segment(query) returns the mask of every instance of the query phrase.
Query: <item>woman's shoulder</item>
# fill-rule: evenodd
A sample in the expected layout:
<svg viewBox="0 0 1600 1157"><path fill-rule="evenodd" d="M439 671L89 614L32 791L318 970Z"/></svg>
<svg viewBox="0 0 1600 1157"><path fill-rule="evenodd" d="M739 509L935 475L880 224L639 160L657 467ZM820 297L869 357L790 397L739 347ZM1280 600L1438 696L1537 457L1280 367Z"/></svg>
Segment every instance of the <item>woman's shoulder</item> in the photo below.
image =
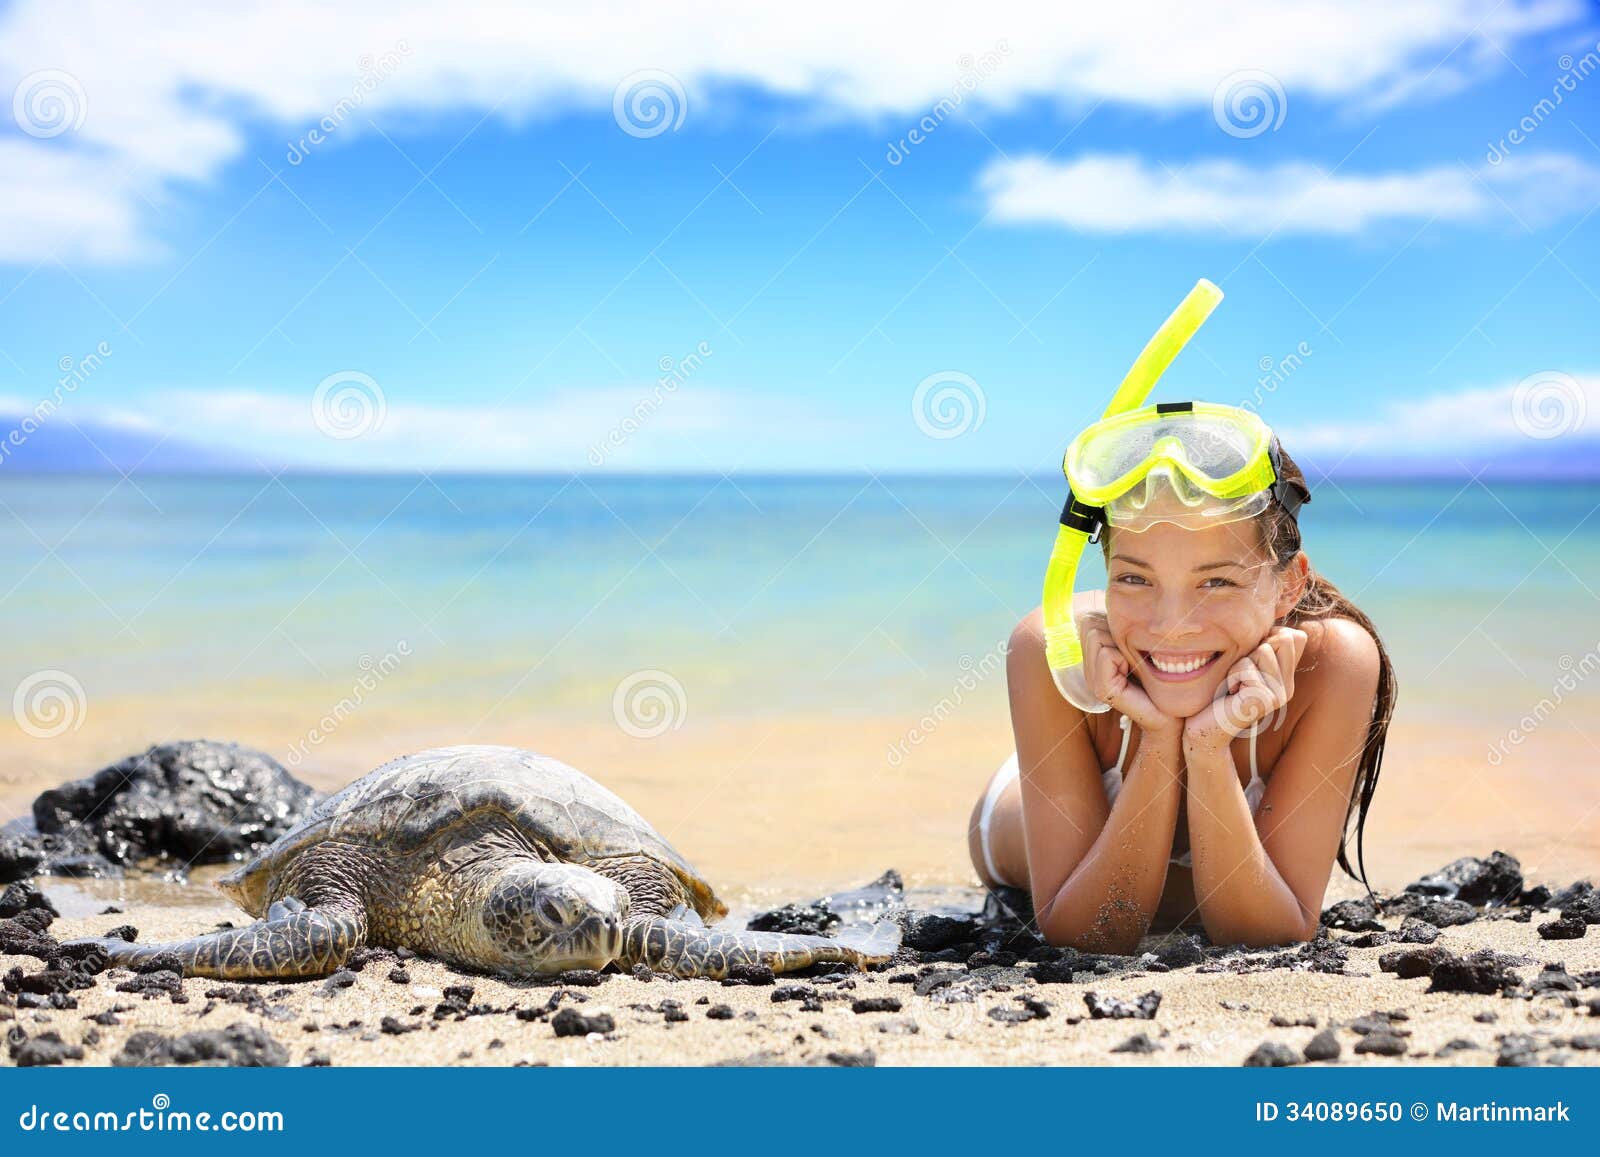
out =
<svg viewBox="0 0 1600 1157"><path fill-rule="evenodd" d="M1352 694L1371 691L1375 686L1381 661L1377 639L1356 620L1343 617L1330 617L1295 624L1309 636L1297 679L1333 689L1343 689Z"/></svg>

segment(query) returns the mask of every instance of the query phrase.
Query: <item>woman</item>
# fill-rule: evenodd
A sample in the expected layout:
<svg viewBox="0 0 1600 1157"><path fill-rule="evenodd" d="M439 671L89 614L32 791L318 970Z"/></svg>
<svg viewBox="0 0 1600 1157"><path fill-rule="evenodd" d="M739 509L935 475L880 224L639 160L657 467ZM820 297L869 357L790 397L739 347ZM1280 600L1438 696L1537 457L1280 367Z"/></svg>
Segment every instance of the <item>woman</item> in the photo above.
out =
<svg viewBox="0 0 1600 1157"><path fill-rule="evenodd" d="M1051 676L1039 609L1021 621L1011 636L1007 678L1017 755L997 772L972 813L969 848L983 882L1029 889L1040 931L1051 944L1131 954L1149 928L1200 922L1213 943L1257 946L1309 939L1315 934L1334 859L1352 875L1343 839L1350 812L1358 808L1358 855L1395 697L1393 667L1370 619L1312 567L1301 546L1297 510L1310 497L1303 474L1271 436L1276 485L1255 495L1255 514L1210 525L1189 515L1193 496L1181 471L1156 470L1136 488L1143 519L1108 517L1101 542L1107 565L1107 591L1075 597L1072 607L1082 634L1083 677L1109 711L1088 714L1063 698Z"/></svg>

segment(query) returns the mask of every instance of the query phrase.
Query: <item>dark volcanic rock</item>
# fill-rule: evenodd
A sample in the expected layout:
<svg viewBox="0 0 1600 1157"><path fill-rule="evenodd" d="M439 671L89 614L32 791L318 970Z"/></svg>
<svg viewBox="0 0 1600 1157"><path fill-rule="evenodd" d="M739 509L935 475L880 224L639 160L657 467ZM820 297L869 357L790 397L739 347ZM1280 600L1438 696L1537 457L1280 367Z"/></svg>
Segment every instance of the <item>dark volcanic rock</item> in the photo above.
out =
<svg viewBox="0 0 1600 1157"><path fill-rule="evenodd" d="M602 1012L589 1015L585 1015L572 1006L566 1006L556 1012L551 1021L555 1036L560 1037L586 1035L591 1032L608 1033L613 1031L615 1027L614 1020L610 1014Z"/></svg>
<svg viewBox="0 0 1600 1157"><path fill-rule="evenodd" d="M1582 918L1576 915L1564 915L1555 920L1538 926L1536 930L1539 936L1546 940L1568 940L1584 938L1588 926Z"/></svg>
<svg viewBox="0 0 1600 1157"><path fill-rule="evenodd" d="M1146 1034L1141 1032L1136 1034L1112 1048L1110 1052L1119 1053L1150 1054L1161 1050L1162 1046L1153 1040Z"/></svg>
<svg viewBox="0 0 1600 1157"><path fill-rule="evenodd" d="M1431 976L1438 965L1444 960L1457 958L1454 953L1441 946L1426 946L1417 948L1401 949L1384 953L1379 958L1379 966L1382 971L1395 973L1400 979L1409 979L1422 976Z"/></svg>
<svg viewBox="0 0 1600 1157"><path fill-rule="evenodd" d="M907 946L925 952L935 952L965 942L972 942L978 933L979 923L973 916L952 916L920 911L906 911L902 917L903 943Z"/></svg>
<svg viewBox="0 0 1600 1157"><path fill-rule="evenodd" d="M1405 891L1445 899L1455 899L1479 907L1496 907L1516 903L1522 891L1523 877L1519 862L1513 857L1496 850L1488 858L1464 857L1406 886Z"/></svg>
<svg viewBox="0 0 1600 1157"><path fill-rule="evenodd" d="M805 904L790 904L756 915L747 924L747 930L777 932L789 934L812 935L824 935L841 923L840 917L832 911L825 899Z"/></svg>
<svg viewBox="0 0 1600 1157"><path fill-rule="evenodd" d="M1385 927L1377 920L1377 911L1370 896L1336 903L1323 912L1321 920L1325 927L1360 932L1368 931L1383 932Z"/></svg>
<svg viewBox="0 0 1600 1157"><path fill-rule="evenodd" d="M1308 1061L1328 1061L1338 1058L1341 1052L1341 1046L1333 1029L1327 1028L1317 1033L1304 1047L1303 1054Z"/></svg>
<svg viewBox="0 0 1600 1157"><path fill-rule="evenodd" d="M0 847L0 880L42 872L91 876L120 874L124 868L147 859L175 859L184 864L226 862L245 858L287 831L314 803L318 795L264 753L238 745L199 740L157 746L89 776L40 793L33 803L33 825L10 825Z"/></svg>
<svg viewBox="0 0 1600 1157"><path fill-rule="evenodd" d="M1390 1032L1375 1031L1364 1035L1356 1045L1354 1051L1359 1054L1374 1054L1386 1056L1403 1056L1408 1048L1405 1039Z"/></svg>
<svg viewBox="0 0 1600 1157"><path fill-rule="evenodd" d="M898 998L886 996L871 997L859 998L852 1002L852 1012L859 1014L874 1012L901 1012L902 1004Z"/></svg>
<svg viewBox="0 0 1600 1157"><path fill-rule="evenodd" d="M0 895L0 919L8 919L18 916L25 911L33 910L43 913L47 916L40 928L47 927L53 918L59 916L59 912L44 894L34 886L21 882L16 882L8 885Z"/></svg>
<svg viewBox="0 0 1600 1157"><path fill-rule="evenodd" d="M1403 943L1432 944L1437 940L1440 934L1440 927L1414 917L1406 917L1397 935L1398 941Z"/></svg>
<svg viewBox="0 0 1600 1157"><path fill-rule="evenodd" d="M1426 992L1459 992L1491 995L1516 985L1517 977L1492 950L1482 950L1466 958L1451 955L1437 964L1431 974L1431 982Z"/></svg>
<svg viewBox="0 0 1600 1157"><path fill-rule="evenodd" d="M1183 935L1175 937L1154 951L1158 961L1172 969L1200 964L1205 958L1204 948L1199 938L1192 935Z"/></svg>
<svg viewBox="0 0 1600 1157"><path fill-rule="evenodd" d="M112 1062L113 1066L126 1067L188 1065L259 1067L276 1067L288 1065L289 1051L257 1026L237 1022L222 1030L196 1031L173 1039L149 1030L135 1032Z"/></svg>
<svg viewBox="0 0 1600 1157"><path fill-rule="evenodd" d="M1302 1063L1303 1056L1290 1046L1281 1042L1267 1041L1258 1046L1243 1063L1243 1067L1285 1067Z"/></svg>
<svg viewBox="0 0 1600 1157"><path fill-rule="evenodd" d="M1092 991L1084 992L1084 1000L1092 1019L1121 1018L1154 1019L1162 998L1158 991L1150 991L1131 1001Z"/></svg>
<svg viewBox="0 0 1600 1157"><path fill-rule="evenodd" d="M1439 928L1460 925L1472 922L1478 918L1479 912L1472 905L1459 900L1449 899L1441 899L1427 902L1418 908L1414 914L1417 919Z"/></svg>
<svg viewBox="0 0 1600 1157"><path fill-rule="evenodd" d="M56 1031L48 1031L14 1045L10 1049L10 1055L17 1067L37 1067L59 1065L68 1060L82 1060L84 1055L82 1048L65 1042Z"/></svg>

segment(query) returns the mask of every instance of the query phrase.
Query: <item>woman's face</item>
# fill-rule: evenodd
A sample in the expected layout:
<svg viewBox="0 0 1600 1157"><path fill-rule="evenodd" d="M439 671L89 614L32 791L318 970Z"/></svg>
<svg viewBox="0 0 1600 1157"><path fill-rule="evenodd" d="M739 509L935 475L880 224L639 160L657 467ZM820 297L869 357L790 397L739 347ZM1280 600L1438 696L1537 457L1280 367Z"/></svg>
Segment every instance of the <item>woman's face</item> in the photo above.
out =
<svg viewBox="0 0 1600 1157"><path fill-rule="evenodd" d="M1259 527L1248 519L1194 531L1163 522L1143 531L1114 530L1110 532L1106 614L1112 638L1131 665L1132 672L1159 711L1173 718L1191 718L1212 702L1231 665L1260 645L1278 618L1292 608L1296 591L1278 573L1261 547Z"/></svg>

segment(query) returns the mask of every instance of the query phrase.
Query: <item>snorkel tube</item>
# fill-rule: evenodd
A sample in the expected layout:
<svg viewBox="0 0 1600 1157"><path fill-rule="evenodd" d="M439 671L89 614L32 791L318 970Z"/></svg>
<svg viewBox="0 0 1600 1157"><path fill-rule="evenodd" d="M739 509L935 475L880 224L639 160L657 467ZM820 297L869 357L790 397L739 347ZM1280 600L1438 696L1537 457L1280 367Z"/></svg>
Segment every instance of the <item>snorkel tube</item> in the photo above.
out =
<svg viewBox="0 0 1600 1157"><path fill-rule="evenodd" d="M1079 502L1069 490L1044 580L1042 607L1047 660L1056 687L1069 702L1088 714L1109 710L1090 690L1084 670L1081 642L1072 607L1076 573L1086 544L1097 541L1104 525L1104 510ZM1140 407L1164 372L1222 299L1221 289L1202 278L1150 339L1122 381L1101 418L1108 418Z"/></svg>

